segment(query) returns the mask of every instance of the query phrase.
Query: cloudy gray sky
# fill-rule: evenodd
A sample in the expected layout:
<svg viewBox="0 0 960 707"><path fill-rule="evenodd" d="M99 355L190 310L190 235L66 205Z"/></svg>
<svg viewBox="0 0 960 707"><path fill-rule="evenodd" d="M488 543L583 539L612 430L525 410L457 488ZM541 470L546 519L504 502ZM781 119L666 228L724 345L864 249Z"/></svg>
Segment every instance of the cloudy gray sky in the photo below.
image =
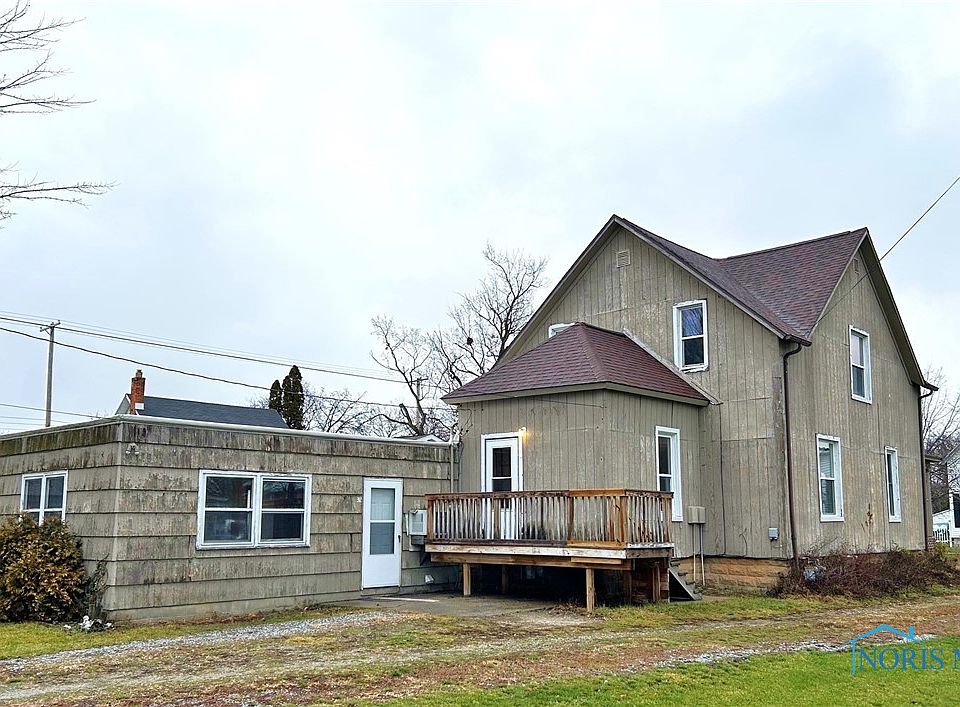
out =
<svg viewBox="0 0 960 707"><path fill-rule="evenodd" d="M439 322L458 291L471 288L483 269L480 254L485 241L550 256L550 280L554 283L612 212L716 257L867 225L882 252L960 172L960 9L959 5L585 4L426 4L75 2L34 1L34 11L84 19L63 35L55 60L72 71L57 86L94 103L56 115L3 118L0 141L1 158L45 177L112 181L117 188L83 208L45 204L22 205L0 232L0 309L220 347L370 369L370 319L382 313L425 328ZM920 360L960 379L957 264L960 188L956 189L884 263ZM135 367L63 349L57 353L55 410L112 413ZM45 345L0 332L0 403L43 406ZM210 374L268 385L282 369L120 345L64 334L61 340ZM251 391L146 369L149 394L243 403ZM316 385L350 387L376 401L399 393L389 385L315 374ZM2 407L0 428L19 429L41 414Z"/></svg>

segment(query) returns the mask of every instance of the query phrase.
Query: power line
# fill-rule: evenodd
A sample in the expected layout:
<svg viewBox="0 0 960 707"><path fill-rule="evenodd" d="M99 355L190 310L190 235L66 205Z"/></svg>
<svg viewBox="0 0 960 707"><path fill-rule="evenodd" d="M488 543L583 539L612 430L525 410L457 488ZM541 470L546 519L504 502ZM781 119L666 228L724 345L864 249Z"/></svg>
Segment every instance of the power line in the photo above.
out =
<svg viewBox="0 0 960 707"><path fill-rule="evenodd" d="M910 227L879 257L879 261L885 259L913 230L923 219L960 181L960 174L928 207L927 207ZM856 288L869 274L865 267L865 271L849 290L840 297L835 299L824 311L818 320L819 322L844 299L851 294Z"/></svg>
<svg viewBox="0 0 960 707"><path fill-rule="evenodd" d="M45 412L45 408L36 407L6 403L0 403L0 407L3 407L41 412ZM82 417L93 419L99 419L101 416L56 410L52 410L53 414Z"/></svg>
<svg viewBox="0 0 960 707"><path fill-rule="evenodd" d="M296 364L301 370L394 383L404 383L400 379L370 372L366 369L309 362L301 364L295 359L286 357L276 357L226 349L221 349L167 339L157 338L82 324L71 326L62 323L57 327L61 330L82 335L153 347L270 365L285 366ZM33 315L26 315L4 312L0 314L0 320L32 326L43 326L49 323Z"/></svg>
<svg viewBox="0 0 960 707"><path fill-rule="evenodd" d="M62 342L57 340L54 345L115 360L186 376L197 378L213 382L217 382L239 386L251 389L270 392L270 387L204 374L189 371L121 356ZM373 402L361 400L318 395L304 392L304 397L335 402L369 405L402 409L411 407L402 404ZM0 331L47 343L47 338L0 326ZM423 410L447 410L448 408L423 406Z"/></svg>

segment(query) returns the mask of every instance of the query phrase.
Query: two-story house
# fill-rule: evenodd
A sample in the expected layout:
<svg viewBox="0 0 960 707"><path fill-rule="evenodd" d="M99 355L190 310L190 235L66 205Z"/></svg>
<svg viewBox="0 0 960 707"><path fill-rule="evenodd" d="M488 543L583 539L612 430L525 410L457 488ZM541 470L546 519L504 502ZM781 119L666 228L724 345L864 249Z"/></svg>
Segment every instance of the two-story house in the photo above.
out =
<svg viewBox="0 0 960 707"><path fill-rule="evenodd" d="M867 228L721 259L704 256L614 215L584 250L493 369L444 398L458 407L463 448L459 493L430 499L428 545L435 559L464 563L468 590L472 564L493 563L584 567L590 604L595 569L621 570L627 585L640 581L651 598L665 594L670 558L714 581L760 586L772 583L790 558L831 551L862 552L924 548L930 531L927 489L922 475L919 406L926 384Z"/></svg>

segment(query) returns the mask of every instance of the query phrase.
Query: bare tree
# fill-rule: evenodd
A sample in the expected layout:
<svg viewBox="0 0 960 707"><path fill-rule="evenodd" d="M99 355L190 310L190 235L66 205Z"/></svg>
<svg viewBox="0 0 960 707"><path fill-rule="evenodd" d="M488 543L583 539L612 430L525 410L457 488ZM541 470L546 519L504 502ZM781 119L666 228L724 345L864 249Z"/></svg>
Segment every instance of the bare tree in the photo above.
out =
<svg viewBox="0 0 960 707"><path fill-rule="evenodd" d="M384 433L388 428L380 421L381 409L379 405L364 401L362 394L357 395L346 389L328 391L321 387L316 387L303 380L303 429L346 434L369 434L381 436L396 436ZM271 408L269 395L250 399L250 404L255 407Z"/></svg>
<svg viewBox="0 0 960 707"><path fill-rule="evenodd" d="M407 390L408 398L412 403L398 403L396 408L383 406L381 414L385 420L412 435L435 434L442 437L448 436L452 428L453 416L452 408L443 404L439 399L441 393L437 383L437 353L431 336L416 328L397 325L391 318L377 317L372 320L373 330L381 349L381 353L371 353L372 357L380 366L399 375Z"/></svg>
<svg viewBox="0 0 960 707"><path fill-rule="evenodd" d="M520 251L500 251L488 244L483 253L489 269L478 288L470 294L461 294L458 302L449 312L450 325L432 332L397 325L392 319L380 317L373 320L373 328L382 352L371 354L378 364L401 377L412 404L399 406L399 413L384 411L384 418L392 424L404 427L407 433L416 435L433 434L446 438L452 431L455 420L455 411L440 400L442 396L488 371L504 353L513 339L528 322L533 312L534 295L544 284L545 259L532 257Z"/></svg>
<svg viewBox="0 0 960 707"><path fill-rule="evenodd" d="M921 422L925 453L938 458L944 458L960 444L960 393L951 388L942 368L926 370L924 374L926 380L940 389L922 400ZM950 472L947 464L934 461L931 465L931 498L935 513L948 507L949 490L960 485L960 478Z"/></svg>
<svg viewBox="0 0 960 707"><path fill-rule="evenodd" d="M544 273L548 259L533 257L521 251L501 251L488 244L482 254L489 267L478 288L470 294L461 294L458 303L449 312L451 325L432 334L431 338L436 354L436 362L439 379L435 382L446 394L488 371L504 353L512 340L526 324L533 312L533 296L544 284Z"/></svg>
<svg viewBox="0 0 960 707"><path fill-rule="evenodd" d="M0 10L0 78L0 116L8 116L54 112L83 103L70 97L64 97L48 92L38 91L38 83L63 75L64 71L52 65L52 47L58 40L58 34L74 22L66 20L41 18L35 21L29 18L30 3L25 0L17 0L7 10ZM49 200L72 203L83 203L83 196L102 194L108 189L109 185L83 181L66 184L40 179L35 176L22 178L15 163L0 167L0 222L12 216L11 204L15 200Z"/></svg>

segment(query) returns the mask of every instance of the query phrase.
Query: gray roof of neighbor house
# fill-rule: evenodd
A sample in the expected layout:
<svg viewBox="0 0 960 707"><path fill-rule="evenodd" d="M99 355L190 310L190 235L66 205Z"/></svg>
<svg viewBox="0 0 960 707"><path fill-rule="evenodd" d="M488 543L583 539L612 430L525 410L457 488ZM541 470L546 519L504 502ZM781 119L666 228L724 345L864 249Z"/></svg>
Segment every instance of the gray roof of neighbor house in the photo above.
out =
<svg viewBox="0 0 960 707"><path fill-rule="evenodd" d="M138 413L145 416L205 422L279 428L289 429L278 411L268 408L258 408L149 396L145 396L143 410Z"/></svg>
<svg viewBox="0 0 960 707"><path fill-rule="evenodd" d="M624 334L581 323L570 326L538 346L514 359L501 363L485 374L443 397L448 403L487 397L501 397L560 388L581 387L613 387L670 399L680 399L698 404L708 404L708 399L681 377Z"/></svg>

